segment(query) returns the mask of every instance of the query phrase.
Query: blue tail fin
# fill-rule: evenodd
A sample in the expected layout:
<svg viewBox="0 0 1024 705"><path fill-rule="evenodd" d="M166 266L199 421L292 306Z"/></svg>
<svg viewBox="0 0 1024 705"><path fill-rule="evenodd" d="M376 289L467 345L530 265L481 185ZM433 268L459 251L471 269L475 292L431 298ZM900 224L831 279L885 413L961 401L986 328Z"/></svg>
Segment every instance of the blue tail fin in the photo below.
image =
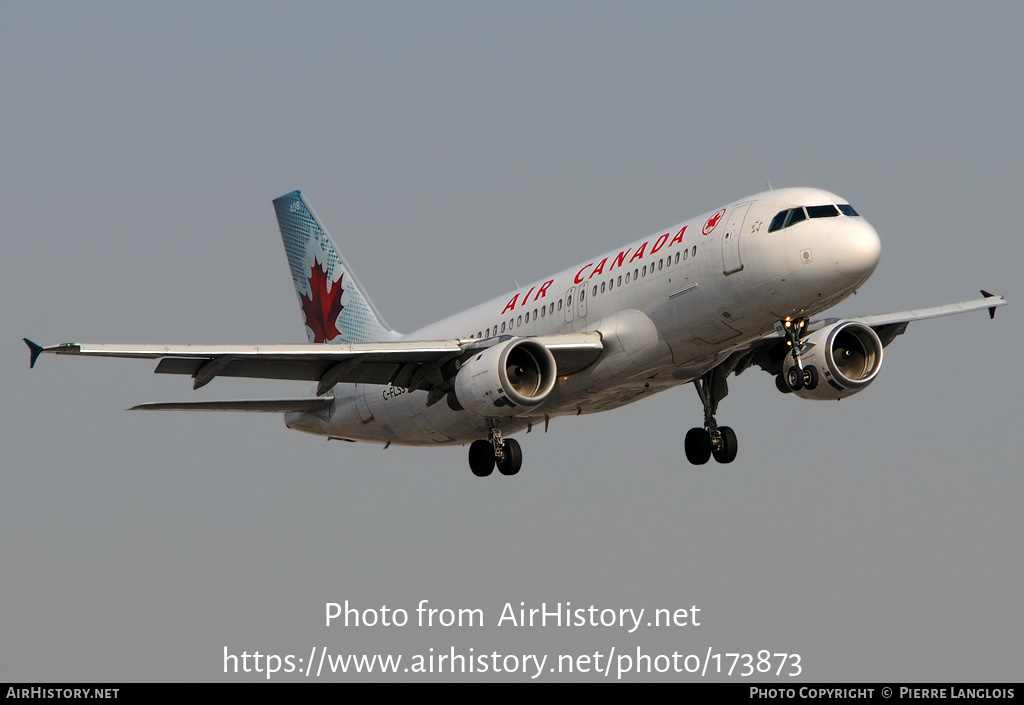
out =
<svg viewBox="0 0 1024 705"><path fill-rule="evenodd" d="M273 202L295 286L305 318L305 324L310 342L369 342L391 340L401 337L384 322L355 278L351 269L299 190L277 198Z"/></svg>

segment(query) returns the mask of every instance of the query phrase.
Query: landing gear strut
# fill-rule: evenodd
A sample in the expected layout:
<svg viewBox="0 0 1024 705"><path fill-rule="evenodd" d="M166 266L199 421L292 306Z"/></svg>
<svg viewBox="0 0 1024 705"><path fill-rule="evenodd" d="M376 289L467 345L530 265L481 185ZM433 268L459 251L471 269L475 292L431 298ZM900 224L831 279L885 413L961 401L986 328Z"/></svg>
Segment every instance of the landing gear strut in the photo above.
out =
<svg viewBox="0 0 1024 705"><path fill-rule="evenodd" d="M738 445L736 433L728 426L718 426L715 416L719 402L728 394L728 388L725 371L720 367L706 373L693 382L704 407L704 428L692 428L687 433L683 444L688 461L695 465L705 465L713 456L718 463L730 463L736 458Z"/></svg>
<svg viewBox="0 0 1024 705"><path fill-rule="evenodd" d="M492 424L489 433L489 439L473 441L469 450L469 463L473 474L479 477L489 476L496 465L501 474L508 476L518 474L522 464L522 452L519 443L514 439L503 439L497 424Z"/></svg>
<svg viewBox="0 0 1024 705"><path fill-rule="evenodd" d="M818 386L819 376L817 369L812 365L804 366L802 359L804 344L802 337L808 323L807 318L787 319L776 323L777 329L786 338L794 364L778 376L776 380L776 386L781 392L786 393L794 392L804 388L812 390Z"/></svg>

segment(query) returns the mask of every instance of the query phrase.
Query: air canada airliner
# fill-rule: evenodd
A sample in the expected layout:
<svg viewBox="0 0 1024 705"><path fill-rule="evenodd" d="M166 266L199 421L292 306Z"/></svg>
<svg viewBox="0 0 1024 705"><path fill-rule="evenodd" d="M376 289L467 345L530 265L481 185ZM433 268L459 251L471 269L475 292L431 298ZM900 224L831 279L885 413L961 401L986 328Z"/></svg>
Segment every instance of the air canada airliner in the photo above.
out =
<svg viewBox="0 0 1024 705"><path fill-rule="evenodd" d="M469 465L475 476L516 475L522 466L522 447L510 435L559 417L614 409L678 385L693 383L703 406L703 421L685 435L684 448L690 464L731 463L737 456L737 433L716 419L719 404L728 393L727 378L756 365L774 377L778 391L811 400L838 400L864 390L878 376L885 348L914 321L983 309L993 313L1007 301L983 290L981 299L925 309L853 318L814 318L858 290L877 268L881 244L875 229L844 198L817 188L785 188L756 194L660 231L403 336L388 326L300 191L273 200L309 344L239 345L137 345L69 343L43 347L27 339L32 367L41 353L156 359L156 373L190 375L198 389L220 376L315 381L315 391L305 398L147 403L132 409L267 412L283 413L287 427L332 439L421 446L469 444Z"/></svg>

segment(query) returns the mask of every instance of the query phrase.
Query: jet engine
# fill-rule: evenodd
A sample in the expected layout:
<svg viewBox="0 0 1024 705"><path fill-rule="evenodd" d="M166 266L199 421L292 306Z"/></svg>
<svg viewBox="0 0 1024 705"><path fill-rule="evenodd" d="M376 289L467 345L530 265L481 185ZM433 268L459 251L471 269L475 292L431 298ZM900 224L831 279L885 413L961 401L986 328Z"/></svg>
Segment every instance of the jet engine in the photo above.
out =
<svg viewBox="0 0 1024 705"><path fill-rule="evenodd" d="M481 417L503 417L514 416L543 402L553 389L557 374L556 360L548 348L533 339L515 339L489 347L463 364L456 376L454 394L449 396L449 405L455 409L462 409Z"/></svg>
<svg viewBox="0 0 1024 705"><path fill-rule="evenodd" d="M867 387L876 376L882 363L883 345L874 330L864 324L849 321L838 323L817 331L806 338L802 355L803 376L795 364L791 355L786 355L781 384L787 384L790 390L803 399L836 400L849 396Z"/></svg>

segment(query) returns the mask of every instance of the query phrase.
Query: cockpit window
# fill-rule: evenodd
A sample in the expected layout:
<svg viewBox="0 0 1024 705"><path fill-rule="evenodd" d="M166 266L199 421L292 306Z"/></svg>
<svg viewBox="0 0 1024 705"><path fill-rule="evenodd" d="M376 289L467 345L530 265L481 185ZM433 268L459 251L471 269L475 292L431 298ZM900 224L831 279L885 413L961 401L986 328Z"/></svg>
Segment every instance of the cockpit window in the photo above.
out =
<svg viewBox="0 0 1024 705"><path fill-rule="evenodd" d="M785 224L784 227L788 227L806 219L806 217L803 208L795 208L790 210L789 215Z"/></svg>
<svg viewBox="0 0 1024 705"><path fill-rule="evenodd" d="M820 218L837 217L841 214L848 216L860 216L849 204L841 204L837 206L832 204L807 206L806 210L802 207L784 210L777 213L769 225L768 232L773 232L783 229L809 218Z"/></svg>
<svg viewBox="0 0 1024 705"><path fill-rule="evenodd" d="M828 204L830 205L812 206L807 206L807 212L810 218L815 218L836 217L840 214L835 205Z"/></svg>
<svg viewBox="0 0 1024 705"><path fill-rule="evenodd" d="M788 210L784 210L779 212L773 219L769 227L768 232L774 232L781 229L785 220Z"/></svg>

